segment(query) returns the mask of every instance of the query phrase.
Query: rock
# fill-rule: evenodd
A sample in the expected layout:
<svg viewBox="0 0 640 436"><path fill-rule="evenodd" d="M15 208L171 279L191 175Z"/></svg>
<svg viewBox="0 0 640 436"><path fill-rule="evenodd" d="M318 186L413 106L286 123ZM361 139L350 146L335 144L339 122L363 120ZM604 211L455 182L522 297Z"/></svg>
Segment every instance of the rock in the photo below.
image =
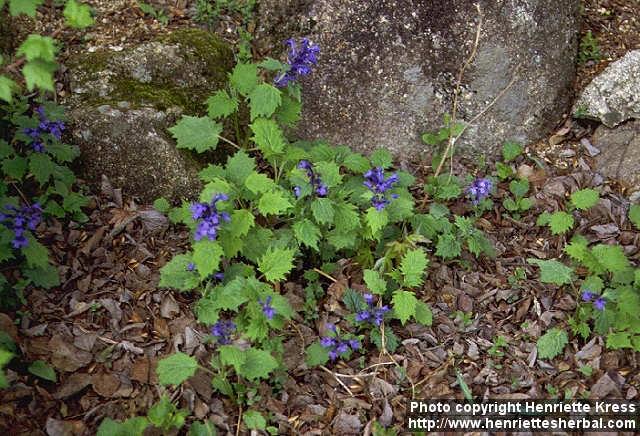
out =
<svg viewBox="0 0 640 436"><path fill-rule="evenodd" d="M265 0L260 2L260 38L274 34L274 44L279 44L290 34L307 35L321 46L319 64L312 74L303 79L303 119L297 133L308 139L325 138L334 143L350 145L364 151L384 146L406 161L431 149L420 140L422 133L436 130L443 125L443 115L450 112L456 76L471 52L478 22L478 13L471 0L436 2L428 0ZM525 2L482 0L483 24L477 55L464 74L458 112L458 119L468 122L508 87L493 106L482 116L471 124L459 143L479 154L495 153L506 140L514 139L526 143L542 138L555 126L568 104L575 71L577 32L578 0L529 0ZM515 82L508 86L517 69Z"/></svg>
<svg viewBox="0 0 640 436"><path fill-rule="evenodd" d="M160 196L173 200L195 196L201 186L196 174L203 165L192 152L176 149L175 143L167 129L175 124L181 115L200 115L204 113L206 98L226 83L228 71L233 67L233 54L227 45L208 32L192 29L175 32L156 41L146 42L138 46L118 52L105 50L77 55L68 62L70 96L66 102L69 107L70 130L74 141L81 149L78 168L80 175L92 185L98 186L104 173L114 186L149 203Z"/></svg>
<svg viewBox="0 0 640 436"><path fill-rule="evenodd" d="M593 135L592 142L601 152L596 158L596 170L606 176L612 178L619 180L631 188L631 192L640 190L640 120L638 121L630 121L613 129L602 126L598 127Z"/></svg>
<svg viewBox="0 0 640 436"><path fill-rule="evenodd" d="M622 58L612 63L587 85L573 107L573 113L580 117L592 118L600 121L607 127L614 127L627 120L640 117L640 50L634 50L629 52Z"/></svg>

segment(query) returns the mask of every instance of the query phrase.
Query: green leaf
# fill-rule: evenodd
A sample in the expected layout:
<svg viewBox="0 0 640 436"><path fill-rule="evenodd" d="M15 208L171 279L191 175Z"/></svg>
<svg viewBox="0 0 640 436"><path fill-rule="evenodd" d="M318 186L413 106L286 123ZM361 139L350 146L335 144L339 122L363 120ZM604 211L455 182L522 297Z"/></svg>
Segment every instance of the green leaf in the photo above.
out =
<svg viewBox="0 0 640 436"><path fill-rule="evenodd" d="M28 245L22 248L21 250L26 259L27 263L30 267L46 268L49 264L49 253L46 247L38 242L32 235L28 235Z"/></svg>
<svg viewBox="0 0 640 436"><path fill-rule="evenodd" d="M26 268L22 269L22 273L26 278L30 279L33 285L46 289L50 289L60 284L59 272L58 272L57 268L52 265L47 263L47 265L32 269Z"/></svg>
<svg viewBox="0 0 640 436"><path fill-rule="evenodd" d="M17 156L11 159L6 159L2 161L2 171L7 175L12 178L16 180L21 180L27 170L28 164L28 160L20 156Z"/></svg>
<svg viewBox="0 0 640 436"><path fill-rule="evenodd" d="M171 208L171 206L168 200L162 197L160 197L153 202L153 208L162 213L167 213Z"/></svg>
<svg viewBox="0 0 640 436"><path fill-rule="evenodd" d="M0 75L0 99L8 102L12 102L12 96L14 91L18 89L17 84L12 80L4 75Z"/></svg>
<svg viewBox="0 0 640 436"><path fill-rule="evenodd" d="M183 116L179 122L173 127L168 129L176 140L178 148L184 148L194 150L199 153L209 150L215 150L217 146L219 139L218 135L222 132L223 128L221 124L214 121L207 117L201 117Z"/></svg>
<svg viewBox="0 0 640 436"><path fill-rule="evenodd" d="M283 192L278 190L264 193L260 199L258 203L258 209L261 214L265 216L268 215L279 215L291 208L292 206L288 199L284 196Z"/></svg>
<svg viewBox="0 0 640 436"><path fill-rule="evenodd" d="M333 162L319 162L314 166L321 179L323 183L324 183L330 188L337 186L342 182L342 176L340 172L339 166Z"/></svg>
<svg viewBox="0 0 640 436"><path fill-rule="evenodd" d="M37 7L41 5L45 0L9 0L9 9L10 15L14 17L20 14L25 14L31 17L35 17Z"/></svg>
<svg viewBox="0 0 640 436"><path fill-rule="evenodd" d="M200 278L197 272L193 271L188 271L187 266L193 261L190 255L178 255L173 257L171 261L161 268L159 286L161 288L167 288L176 289L182 291L186 291L191 290L198 286L200 282Z"/></svg>
<svg viewBox="0 0 640 436"><path fill-rule="evenodd" d="M574 207L581 210L586 210L596 205L599 201L600 197L599 192L593 189L582 189L571 194L571 202Z"/></svg>
<svg viewBox="0 0 640 436"><path fill-rule="evenodd" d="M321 236L321 232L319 228L308 219L305 219L301 221L296 221L292 227L296 238L299 242L301 244L305 245L318 251L318 242Z"/></svg>
<svg viewBox="0 0 640 436"><path fill-rule="evenodd" d="M29 372L34 375L41 378L55 383L57 380L56 372L52 367L45 362L41 360L37 360L32 363L28 368Z"/></svg>
<svg viewBox="0 0 640 436"><path fill-rule="evenodd" d="M549 216L549 220L548 224L551 230L552 234L557 235L564 233L571 229L574 225L574 219L572 215L567 213L563 211L558 211L553 213Z"/></svg>
<svg viewBox="0 0 640 436"><path fill-rule="evenodd" d="M506 142L502 148L502 155L505 162L508 162L513 160L519 156L523 153L523 147L519 143L513 142Z"/></svg>
<svg viewBox="0 0 640 436"><path fill-rule="evenodd" d="M321 346L320 342L315 342L308 347L307 346L306 353L307 357L306 359L306 363L309 367L313 367L323 365L329 361L329 357L327 349Z"/></svg>
<svg viewBox="0 0 640 436"><path fill-rule="evenodd" d="M158 361L157 370L158 380L161 385L179 385L194 375L198 367L198 364L195 358L181 352L179 352Z"/></svg>
<svg viewBox="0 0 640 436"><path fill-rule="evenodd" d="M257 67L255 64L248 64L238 63L234 68L230 76L230 84L243 95L248 96L258 84Z"/></svg>
<svg viewBox="0 0 640 436"><path fill-rule="evenodd" d="M224 254L222 247L216 242L206 239L193 243L193 261L202 280L203 279L218 271L221 258Z"/></svg>
<svg viewBox="0 0 640 436"><path fill-rule="evenodd" d="M279 366L277 361L269 352L252 348L250 348L245 351L246 360L239 373L243 377L251 381L260 378L266 379L272 371Z"/></svg>
<svg viewBox="0 0 640 436"><path fill-rule="evenodd" d="M616 272L621 272L629 268L630 264L621 246L617 245L612 245L598 244L592 248L592 253L599 262L607 271L615 273Z"/></svg>
<svg viewBox="0 0 640 436"><path fill-rule="evenodd" d="M18 56L25 56L27 61L40 60L51 62L55 61L56 51L55 41L52 38L35 34L31 34L26 39L18 48L16 54Z"/></svg>
<svg viewBox="0 0 640 436"><path fill-rule="evenodd" d="M317 198L312 201L311 205L311 209L314 217L317 223L322 224L329 224L333 222L334 216L334 211L333 204L331 200L327 198Z"/></svg>
<svg viewBox="0 0 640 436"><path fill-rule="evenodd" d="M385 210L379 211L374 208L375 207L370 207L366 213L365 219L369 227L374 235L380 231L387 225L388 221L388 215Z"/></svg>
<svg viewBox="0 0 640 436"><path fill-rule="evenodd" d="M425 326L431 326L433 321L433 315L429 305L421 301L417 301L415 313L414 318L417 322Z"/></svg>
<svg viewBox="0 0 640 436"><path fill-rule="evenodd" d="M612 349L632 348L631 338L629 332L613 332L608 334L606 340L606 344L607 348Z"/></svg>
<svg viewBox="0 0 640 436"><path fill-rule="evenodd" d="M342 163L347 169L356 173L364 173L371 167L370 163L368 159L362 155L358 153L351 153L347 155Z"/></svg>
<svg viewBox="0 0 640 436"><path fill-rule="evenodd" d="M460 240L450 233L446 233L438 238L438 241L436 245L436 255L445 259L452 259L460 256L462 247Z"/></svg>
<svg viewBox="0 0 640 436"><path fill-rule="evenodd" d="M63 202L63 207L65 211L70 212L77 212L81 211L81 208L87 205L89 201L89 199L83 195L78 193L70 192L64 197Z"/></svg>
<svg viewBox="0 0 640 436"><path fill-rule="evenodd" d="M246 179L244 184L248 190L255 194L267 192L275 189L276 185L274 181L269 177L262 173L252 172Z"/></svg>
<svg viewBox="0 0 640 436"><path fill-rule="evenodd" d="M525 196L529 190L530 185L528 179L521 179L517 180L510 181L509 188L512 194L513 193L516 198L521 198Z"/></svg>
<svg viewBox="0 0 640 436"><path fill-rule="evenodd" d="M403 326L408 319L416 315L416 308L418 304L418 301L413 292L400 290L396 290L393 294L392 302L394 311L396 316L401 322Z"/></svg>
<svg viewBox="0 0 640 436"><path fill-rule="evenodd" d="M220 90L206 100L208 108L208 116L215 119L229 116L238 109L238 101L235 97L231 97L226 90Z"/></svg>
<svg viewBox="0 0 640 436"><path fill-rule="evenodd" d="M275 154L279 154L283 152L285 145L285 141L283 133L274 120L263 118L258 118L249 125L254 135L252 139L263 154L267 157L271 156Z"/></svg>
<svg viewBox="0 0 640 436"><path fill-rule="evenodd" d="M634 224L636 228L640 229L640 205L634 204L630 206L630 208L628 216L629 216L629 220Z"/></svg>
<svg viewBox="0 0 640 436"><path fill-rule="evenodd" d="M423 278L428 262L425 252L421 249L414 249L406 252L402 258L400 265L400 270L404 279L404 285L410 287L415 287L421 285L423 282Z"/></svg>
<svg viewBox="0 0 640 436"><path fill-rule="evenodd" d="M212 422L208 421L204 422L204 423L196 421L191 424L189 431L188 436L217 436L217 431L215 426Z"/></svg>
<svg viewBox="0 0 640 436"><path fill-rule="evenodd" d="M340 202L336 202L334 205L334 216L333 220L335 225L335 228L342 232L348 232L359 227L360 223L360 217L356 207L350 203Z"/></svg>
<svg viewBox="0 0 640 436"><path fill-rule="evenodd" d="M568 336L565 330L557 328L553 328L537 340L538 357L540 359L552 359L561 354L568 341Z"/></svg>
<svg viewBox="0 0 640 436"><path fill-rule="evenodd" d="M25 64L22 71L27 87L30 92L37 88L47 91L54 92L54 84L53 75L57 68L57 63L46 61L39 59L30 61Z"/></svg>
<svg viewBox="0 0 640 436"><path fill-rule="evenodd" d="M262 116L267 118L271 117L277 108L281 103L281 94L279 90L272 85L263 83L255 87L248 97L250 104L250 116L252 121L258 117Z"/></svg>
<svg viewBox="0 0 640 436"><path fill-rule="evenodd" d="M9 385L6 379L3 369L13 358L14 354L4 349L0 349L0 389L7 388Z"/></svg>
<svg viewBox="0 0 640 436"><path fill-rule="evenodd" d="M239 238L247 235L249 231L255 224L255 219L252 213L245 209L239 209L233 211L231 215L231 221L232 225L230 225L228 230L234 237Z"/></svg>
<svg viewBox="0 0 640 436"><path fill-rule="evenodd" d="M282 101L281 105L277 108L276 113L276 118L279 124L285 126L290 127L294 127L300 119L301 115L302 103L285 95L282 97Z"/></svg>
<svg viewBox="0 0 640 436"><path fill-rule="evenodd" d="M31 173L41 186L50 179L51 175L54 173L56 165L47 154L41 153L34 153L29 156L29 169Z"/></svg>
<svg viewBox="0 0 640 436"><path fill-rule="evenodd" d="M284 279L286 275L293 269L294 250L290 249L277 248L275 249L268 249L266 253L261 257L258 263L258 270L264 274L266 279L271 282L275 282Z"/></svg>
<svg viewBox="0 0 640 436"><path fill-rule="evenodd" d="M366 284L368 289L373 293L379 295L384 295L387 289L387 285L386 281L382 278L378 272L370 269L365 269L363 272L365 284Z"/></svg>
<svg viewBox="0 0 640 436"><path fill-rule="evenodd" d="M245 363L247 359L245 352L236 346L232 345L223 345L219 347L220 360L223 365L228 365L233 366L237 373L240 373L242 367Z"/></svg>
<svg viewBox="0 0 640 436"><path fill-rule="evenodd" d="M573 269L556 260L545 260L531 258L527 259L528 263L538 265L540 269L540 280L544 283L549 283L559 285L570 284L572 281L573 273Z"/></svg>
<svg viewBox="0 0 640 436"><path fill-rule="evenodd" d="M71 27L81 29L91 26L94 22L91 13L91 8L87 5L76 2L76 0L67 0L67 3L64 9L63 14L66 19L66 23Z"/></svg>
<svg viewBox="0 0 640 436"><path fill-rule="evenodd" d="M391 154L388 150L384 149L377 149L372 153L370 157L371 163L373 167L381 167L384 169L391 167L393 162L393 158Z"/></svg>
<svg viewBox="0 0 640 436"><path fill-rule="evenodd" d="M258 412L253 410L249 410L244 413L242 417L243 421L248 428L252 430L265 430L267 422L264 417Z"/></svg>
<svg viewBox="0 0 640 436"><path fill-rule="evenodd" d="M242 186L250 174L254 172L255 166L255 159L251 157L244 151L240 150L227 160L226 169L227 178L238 186Z"/></svg>

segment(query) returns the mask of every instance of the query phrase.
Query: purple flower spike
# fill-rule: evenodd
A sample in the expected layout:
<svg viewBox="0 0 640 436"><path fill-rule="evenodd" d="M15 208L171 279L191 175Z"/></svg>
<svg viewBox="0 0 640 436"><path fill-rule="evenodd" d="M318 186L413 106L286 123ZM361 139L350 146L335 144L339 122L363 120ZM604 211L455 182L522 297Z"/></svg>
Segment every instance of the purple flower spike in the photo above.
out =
<svg viewBox="0 0 640 436"><path fill-rule="evenodd" d="M216 194L210 203L195 203L191 205L192 219L196 221L199 221L193 238L198 241L206 237L210 240L216 240L218 230L222 223L222 221L229 222L231 217L225 212L219 212L217 208L217 203L220 201L227 201L229 197L225 194Z"/></svg>
<svg viewBox="0 0 640 436"><path fill-rule="evenodd" d="M226 345L231 343L231 336L236 329L236 324L229 320L220 320L215 323L211 329L211 333L216 339L218 343L222 345Z"/></svg>
<svg viewBox="0 0 640 436"><path fill-rule="evenodd" d="M6 213L0 213L0 222L15 233L12 242L12 246L16 249L25 248L28 244L28 240L25 235L26 230L34 231L42 219L42 209L37 202L32 205L19 208L11 205L5 205Z"/></svg>
<svg viewBox="0 0 640 436"><path fill-rule="evenodd" d="M265 315L268 320L272 320L275 314L276 314L276 310L271 306L272 298L271 296L267 296L264 301L264 302L259 298L258 297L258 302L262 307L263 314Z"/></svg>
<svg viewBox="0 0 640 436"><path fill-rule="evenodd" d="M363 184L374 194L371 200L373 206L376 210L381 211L391 202L387 197L387 191L391 189L399 181L399 177L396 172L385 179L384 172L382 166L368 170L364 175L365 180ZM391 194L392 199L398 198L397 194Z"/></svg>
<svg viewBox="0 0 640 436"><path fill-rule="evenodd" d="M582 300L585 302L589 302L593 301L596 296L597 295L588 290L586 290L582 292Z"/></svg>
<svg viewBox="0 0 640 436"><path fill-rule="evenodd" d="M313 66L317 64L317 56L320 50L319 46L311 42L306 38L302 38L299 45L294 39L288 39L285 43L289 49L287 61L289 70L277 76L274 80L275 87L286 87L290 82L294 82L300 77L310 74Z"/></svg>
<svg viewBox="0 0 640 436"><path fill-rule="evenodd" d="M33 140L31 144L33 151L40 153L46 152L45 143L46 138L42 135L51 134L56 140L61 141L62 133L65 129L65 124L61 121L53 121L48 119L45 114L44 107L40 106L35 111L39 117L39 123L37 128L26 128L22 131Z"/></svg>
<svg viewBox="0 0 640 436"><path fill-rule="evenodd" d="M606 301L605 298L601 297L598 297L593 303L594 308L599 311L603 311L604 310L606 305Z"/></svg>
<svg viewBox="0 0 640 436"><path fill-rule="evenodd" d="M298 163L297 168L305 171L313 188L315 192L318 197L326 197L328 193L328 187L324 184L319 176L315 174L313 166L308 160L302 160ZM301 187L297 186L293 188L296 198L299 198L301 194Z"/></svg>
<svg viewBox="0 0 640 436"><path fill-rule="evenodd" d="M481 201L489 196L493 188L493 184L491 180L487 178L478 178L467 188L467 192L473 204L476 205Z"/></svg>

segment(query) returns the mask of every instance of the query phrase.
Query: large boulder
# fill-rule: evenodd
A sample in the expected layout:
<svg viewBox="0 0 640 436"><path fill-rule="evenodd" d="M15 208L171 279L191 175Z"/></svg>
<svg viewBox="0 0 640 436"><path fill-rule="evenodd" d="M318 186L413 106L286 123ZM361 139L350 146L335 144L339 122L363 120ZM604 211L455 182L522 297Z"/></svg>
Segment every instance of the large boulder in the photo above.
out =
<svg viewBox="0 0 640 436"><path fill-rule="evenodd" d="M204 114L206 98L226 83L228 71L233 67L233 55L230 48L208 32L197 30L183 30L123 51L99 51L79 55L67 62L70 94L66 102L69 106L70 130L75 142L82 149L78 167L82 177L92 184L99 183L103 174L115 185L146 202L162 196L173 200L196 196L200 185L196 174L203 164L190 152L177 149L167 129L183 114Z"/></svg>
<svg viewBox="0 0 640 436"><path fill-rule="evenodd" d="M472 0L361 0L264 0L260 2L261 37L273 34L273 44L279 44L290 35L307 35L321 46L319 65L315 71L303 81L304 114L298 134L309 139L325 138L337 143L350 145L365 151L381 146L392 150L399 158L407 160L421 155L430 149L420 141L421 133L442 127L444 114L451 110L455 78L472 49L478 23L478 14ZM480 0L482 15L481 35L476 56L464 75L458 113L460 119L468 121L481 112L499 95L497 102L470 126L459 144L478 154L494 153L505 140L514 139L526 143L540 139L557 123L568 109L575 72L579 0Z"/></svg>
<svg viewBox="0 0 640 436"><path fill-rule="evenodd" d="M629 51L625 56L609 65L606 69L593 79L591 83L587 85L575 103L573 111L576 116L598 120L608 127L614 127L630 118L640 118L640 50Z"/></svg>

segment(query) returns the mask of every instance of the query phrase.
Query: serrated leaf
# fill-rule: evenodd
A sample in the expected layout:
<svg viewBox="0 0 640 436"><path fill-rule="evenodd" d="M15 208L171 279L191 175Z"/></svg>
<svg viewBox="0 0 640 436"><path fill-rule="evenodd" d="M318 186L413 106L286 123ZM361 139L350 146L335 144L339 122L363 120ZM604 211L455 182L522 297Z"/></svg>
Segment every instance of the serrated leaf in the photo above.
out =
<svg viewBox="0 0 640 436"><path fill-rule="evenodd" d="M14 91L18 89L17 84L11 79L4 75L0 75L0 99L8 102L12 102L12 96Z"/></svg>
<svg viewBox="0 0 640 436"><path fill-rule="evenodd" d="M517 198L521 198L525 196L529 190L530 184L527 179L520 179L518 180L514 180L510 182L509 187L511 193Z"/></svg>
<svg viewBox="0 0 640 436"><path fill-rule="evenodd" d="M240 238L247 235L249 231L255 224L255 218L253 214L249 211L244 209L239 209L233 211L231 215L231 222L234 224L229 227L228 231L235 237Z"/></svg>
<svg viewBox="0 0 640 436"><path fill-rule="evenodd" d="M40 59L36 59L28 62L23 67L22 71L28 90L32 91L37 88L47 91L54 92L54 84L53 75L58 66L55 62L51 62Z"/></svg>
<svg viewBox="0 0 640 436"><path fill-rule="evenodd" d="M55 383L57 380L57 376L55 370L49 365L45 362L41 360L37 360L29 365L28 370L31 374L35 375L41 378Z"/></svg>
<svg viewBox="0 0 640 436"><path fill-rule="evenodd" d="M167 213L171 208L171 206L168 200L162 197L160 197L153 202L153 208L162 213Z"/></svg>
<svg viewBox="0 0 640 436"><path fill-rule="evenodd" d="M14 354L4 349L0 349L0 389L7 388L9 385L6 379L3 369L11 360L13 358Z"/></svg>
<svg viewBox="0 0 640 436"><path fill-rule="evenodd" d="M421 249L414 249L406 252L403 256L400 265L400 270L403 276L405 286L414 287L421 285L423 282L423 278L428 262L425 252Z"/></svg>
<svg viewBox="0 0 640 436"><path fill-rule="evenodd" d="M613 332L608 334L606 340L606 344L607 348L612 349L632 348L631 338L629 332Z"/></svg>
<svg viewBox="0 0 640 436"><path fill-rule="evenodd" d="M528 263L538 265L540 269L540 280L544 283L549 283L559 285L568 284L572 282L573 274L573 269L556 260L545 260L531 258L527 259Z"/></svg>
<svg viewBox="0 0 640 436"><path fill-rule="evenodd" d="M64 197L63 202L63 207L65 211L70 212L80 212L82 207L86 206L89 202L88 198L81 194L73 192L70 192Z"/></svg>
<svg viewBox="0 0 640 436"><path fill-rule="evenodd" d="M513 142L506 142L502 148L502 156L506 163L512 160L521 155L523 151L523 147L519 143Z"/></svg>
<svg viewBox="0 0 640 436"><path fill-rule="evenodd" d="M268 281L274 282L284 279L287 274L293 269L293 260L295 251L291 249L276 248L274 249L268 249L266 253L261 257L258 263L258 270L263 273Z"/></svg>
<svg viewBox="0 0 640 436"><path fill-rule="evenodd" d="M40 287L46 289L50 289L60 284L60 280L59 273L56 267L47 263L46 265L36 268L31 269L25 268L22 269L22 273L26 278L30 279L34 286Z"/></svg>
<svg viewBox="0 0 640 436"><path fill-rule="evenodd" d="M27 170L28 166L28 160L20 156L17 156L11 159L6 159L2 161L2 171L7 175L12 178L17 180L21 180Z"/></svg>
<svg viewBox="0 0 640 436"><path fill-rule="evenodd" d="M250 157L245 151L241 150L236 152L233 156L228 158L226 166L226 172L227 178L238 186L242 186L245 182L247 178L255 169L255 158Z"/></svg>
<svg viewBox="0 0 640 436"><path fill-rule="evenodd" d="M192 259L201 278L203 279L218 271L221 258L224 254L222 247L216 242L206 239L193 243L193 255Z"/></svg>
<svg viewBox="0 0 640 436"><path fill-rule="evenodd" d="M294 232L295 236L299 243L311 248L318 250L318 242L321 236L321 232L319 228L308 219L305 219L301 221L296 221L292 227Z"/></svg>
<svg viewBox="0 0 640 436"><path fill-rule="evenodd" d="M571 229L574 225L574 219L572 215L567 213L563 211L558 211L553 213L549 216L549 220L548 224L551 230L552 234L557 235L564 233Z"/></svg>
<svg viewBox="0 0 640 436"><path fill-rule="evenodd" d="M636 228L640 229L640 205L634 204L635 205L631 205L628 216L629 216L629 220L634 224Z"/></svg>
<svg viewBox="0 0 640 436"><path fill-rule="evenodd" d="M184 148L194 150L199 153L209 150L215 150L219 141L219 135L223 129L222 125L214 121L207 117L203 117L183 116L179 122L173 127L168 129L176 140L178 148Z"/></svg>
<svg viewBox="0 0 640 436"><path fill-rule="evenodd" d="M16 56L25 56L27 61L40 60L51 62L55 61L56 51L55 41L49 37L36 34L30 34L26 39L19 47L16 52Z"/></svg>
<svg viewBox="0 0 640 436"><path fill-rule="evenodd" d="M181 352L179 352L158 361L156 372L158 376L158 380L161 385L179 385L194 375L198 367L198 364L195 358Z"/></svg>
<svg viewBox="0 0 640 436"><path fill-rule="evenodd" d="M630 264L621 246L617 245L612 245L598 244L592 248L592 253L598 261L607 271L615 273L616 272L621 272L629 268Z"/></svg>
<svg viewBox="0 0 640 436"><path fill-rule="evenodd" d="M369 227L374 235L383 229L388 223L388 215L385 210L379 211L372 207L370 207L366 213L365 219Z"/></svg>
<svg viewBox="0 0 640 436"><path fill-rule="evenodd" d="M20 14L24 14L31 17L35 17L37 7L43 4L44 0L9 0L9 11L11 16L14 17ZM0 4L0 9L4 1L4 0Z"/></svg>
<svg viewBox="0 0 640 436"><path fill-rule="evenodd" d="M281 125L289 127L294 127L301 118L302 103L283 94L282 98L282 102L276 111L275 115L278 122Z"/></svg>
<svg viewBox="0 0 640 436"><path fill-rule="evenodd" d="M599 202L600 196L599 192L593 189L582 189L571 194L571 202L574 207L581 210L586 210L594 206Z"/></svg>
<svg viewBox="0 0 640 436"><path fill-rule="evenodd" d="M21 250L26 259L28 266L34 268L46 268L49 264L49 259L48 255L49 253L46 247L38 242L32 235L27 235L28 242L27 246L22 248Z"/></svg>
<svg viewBox="0 0 640 436"><path fill-rule="evenodd" d="M216 292L209 297L213 300L215 309L232 310L236 310L243 304L248 301L247 290L247 281L242 277L236 277L224 286L218 288L217 292Z"/></svg>
<svg viewBox="0 0 640 436"><path fill-rule="evenodd" d="M349 153L344 159L342 163L347 169L356 173L365 173L370 167L370 163L368 159L364 156L358 153Z"/></svg>
<svg viewBox="0 0 640 436"><path fill-rule="evenodd" d="M416 305L416 309L415 313L414 318L417 322L425 326L431 326L433 321L433 315L430 307L425 303L419 300Z"/></svg>
<svg viewBox="0 0 640 436"><path fill-rule="evenodd" d="M251 381L260 378L266 379L272 371L279 366L277 361L269 352L253 348L250 348L245 351L246 359L239 373L241 376Z"/></svg>
<svg viewBox="0 0 640 436"><path fill-rule="evenodd" d="M217 436L217 431L215 425L210 421L200 422L196 421L191 424L189 431L188 436Z"/></svg>
<svg viewBox="0 0 640 436"><path fill-rule="evenodd" d="M365 284L366 284L368 289L373 293L379 295L384 295L387 289L387 285L386 281L382 278L378 272L370 269L365 269L363 272Z"/></svg>
<svg viewBox="0 0 640 436"><path fill-rule="evenodd" d="M436 255L445 259L452 259L460 256L462 247L460 241L454 235L450 233L446 233L438 238L438 241L436 245Z"/></svg>
<svg viewBox="0 0 640 436"><path fill-rule="evenodd" d="M276 109L281 103L281 92L272 85L263 83L255 87L248 96L250 108L250 116L252 121L258 117L264 117L269 118L274 113Z"/></svg>
<svg viewBox="0 0 640 436"><path fill-rule="evenodd" d="M339 167L336 163L332 162L323 161L315 164L315 169L319 175L323 183L327 185L330 188L337 186L342 182L342 176Z"/></svg>
<svg viewBox="0 0 640 436"><path fill-rule="evenodd" d="M293 206L281 191L277 190L278 191L273 191L264 193L261 197L258 203L258 209L261 214L265 216L268 215L278 215L283 213Z"/></svg>
<svg viewBox="0 0 640 436"><path fill-rule="evenodd" d="M243 95L249 95L258 84L257 66L254 64L245 64L239 63L234 68L230 76L230 84Z"/></svg>
<svg viewBox="0 0 640 436"><path fill-rule="evenodd" d="M223 345L219 347L219 352L220 360L223 365L228 365L233 366L237 373L240 372L242 367L245 363L247 359L245 352L236 346L232 345Z"/></svg>
<svg viewBox="0 0 640 436"><path fill-rule="evenodd" d="M557 328L553 328L537 340L538 357L540 359L552 359L561 354L568 341L568 336L565 330Z"/></svg>
<svg viewBox="0 0 640 436"><path fill-rule="evenodd" d="M337 229L341 232L348 232L359 227L360 223L360 217L356 207L350 203L340 202L336 202L334 205L334 216L333 221L336 229Z"/></svg>
<svg viewBox="0 0 640 436"><path fill-rule="evenodd" d="M244 183L246 188L253 193L256 194L262 193L274 190L276 186L276 184L271 178L266 175L262 173L253 172L249 174Z"/></svg>
<svg viewBox="0 0 640 436"><path fill-rule="evenodd" d="M150 425L146 417L133 417L121 423L110 418L105 418L101 423L97 430L97 436L142 436L146 428Z"/></svg>
<svg viewBox="0 0 640 436"><path fill-rule="evenodd" d="M191 255L177 255L172 258L171 261L161 268L159 286L161 288L167 288L176 289L182 291L186 291L191 290L198 286L200 282L200 278L197 272L188 270L187 267L192 261Z"/></svg>
<svg viewBox="0 0 640 436"><path fill-rule="evenodd" d="M418 301L413 292L400 290L396 290L393 294L392 302L394 311L396 316L401 322L404 325L409 318L415 316Z"/></svg>
<svg viewBox="0 0 640 436"><path fill-rule="evenodd" d="M31 173L41 186L50 179L51 176L54 172L56 166L49 156L43 153L34 153L29 156L29 169Z"/></svg>
<svg viewBox="0 0 640 436"><path fill-rule="evenodd" d="M337 229L335 229L327 234L327 240L336 250L340 250L348 248L354 248L356 241L356 232L343 232Z"/></svg>
<svg viewBox="0 0 640 436"><path fill-rule="evenodd" d="M226 90L219 90L213 95L209 97L206 101L208 109L208 116L212 118L220 118L229 116L238 109L238 102L236 98L230 96Z"/></svg>
<svg viewBox="0 0 640 436"><path fill-rule="evenodd" d="M263 118L257 118L250 126L253 133L252 139L258 147L261 152L267 157L276 154L282 153L285 146L285 141L283 133L274 120Z"/></svg>
<svg viewBox="0 0 640 436"><path fill-rule="evenodd" d="M372 153L370 157L371 163L373 167L381 167L384 169L391 167L393 162L393 157L389 151L385 149L377 149Z"/></svg>
<svg viewBox="0 0 640 436"><path fill-rule="evenodd" d="M329 357L327 349L321 346L320 342L315 342L306 348L306 362L309 367L313 367L323 365L329 361Z"/></svg>
<svg viewBox="0 0 640 436"><path fill-rule="evenodd" d="M333 222L334 216L334 212L333 203L330 199L326 198L317 198L312 201L311 206L312 213L317 223L322 224L329 224Z"/></svg>
<svg viewBox="0 0 640 436"><path fill-rule="evenodd" d="M243 421L248 428L252 430L265 430L267 422L264 417L258 412L253 410L249 410L244 413L242 417Z"/></svg>
<svg viewBox="0 0 640 436"><path fill-rule="evenodd" d="M63 14L66 19L66 23L71 27L79 29L83 29L90 26L94 23L91 13L91 9L88 5L79 3L75 0L68 0L64 9Z"/></svg>

